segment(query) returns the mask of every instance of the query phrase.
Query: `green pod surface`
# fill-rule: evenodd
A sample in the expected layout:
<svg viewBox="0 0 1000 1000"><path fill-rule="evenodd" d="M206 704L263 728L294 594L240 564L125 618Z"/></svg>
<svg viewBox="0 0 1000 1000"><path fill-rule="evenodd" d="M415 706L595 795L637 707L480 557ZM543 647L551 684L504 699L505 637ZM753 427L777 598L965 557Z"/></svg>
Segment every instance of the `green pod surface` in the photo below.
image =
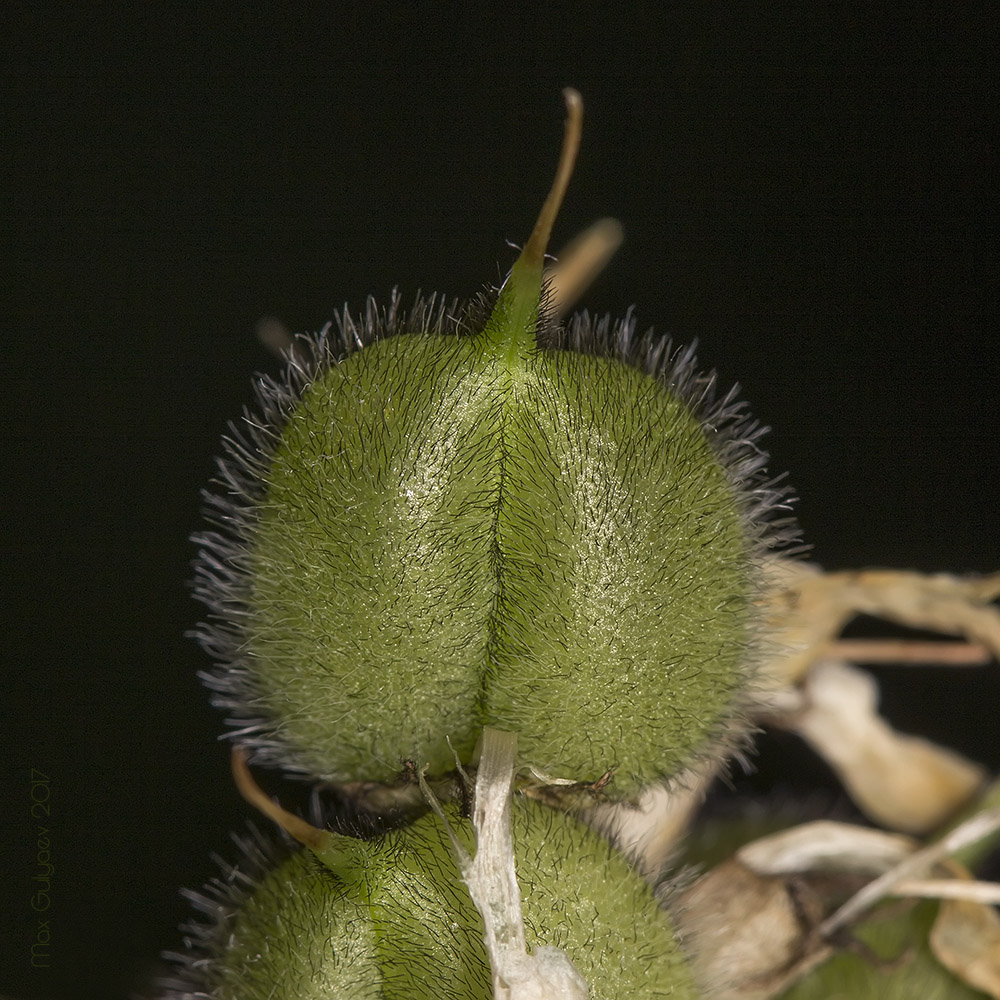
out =
<svg viewBox="0 0 1000 1000"><path fill-rule="evenodd" d="M734 736L750 672L757 555L782 537L766 523L781 493L763 479L760 433L731 394L716 398L713 378L696 375L691 351L673 353L665 341L636 336L631 315L618 325L578 315L564 327L548 312L543 278L543 251L574 157L580 122L580 95L567 91L567 136L555 182L527 244L502 288L463 307L432 299L403 314L395 300L387 313L370 304L360 324L344 312L336 328L303 340L283 382L262 381L259 412L233 433L221 463L220 490L208 499L215 529L201 536L196 592L213 613L200 635L219 665L207 679L256 759L333 781L391 780L407 761L439 773L471 758L479 733L488 726L516 733L522 761L554 776L588 783L614 769L622 793L678 771Z"/></svg>
<svg viewBox="0 0 1000 1000"><path fill-rule="evenodd" d="M716 399L713 378L697 375L691 352L673 353L665 342L636 335L631 317L616 325L579 315L563 328L536 311L516 326L502 295L463 308L421 303L410 314L370 306L361 324L348 317L308 344L313 361L290 367L284 382L261 382L260 410L230 442L222 464L225 491L209 498L218 530L201 536L197 592L214 613L200 637L220 663L208 680L256 758L332 780L389 780L407 760L443 771L454 765L450 744L466 762L486 725L517 732L523 760L555 776L590 781L615 768L620 791L677 771L733 729L750 671L756 557L782 533L767 526L777 493L761 477L760 432L730 395Z"/></svg>
<svg viewBox="0 0 1000 1000"><path fill-rule="evenodd" d="M493 995L490 968L483 940L483 924L461 879L442 823L432 814L373 843L337 837L336 846L318 856L303 848L267 872L231 873L226 882L243 888L215 888L194 901L215 920L188 927L189 953L172 957L180 966L179 976L165 985L164 998L211 997L215 1000L354 1000L366 999L489 1000ZM589 985L591 1000L656 997L695 998L691 976L666 912L659 908L650 889L597 834L565 816L535 804L519 803L513 810L513 835L529 951L542 944L564 949ZM471 823L454 818L455 831L471 850L473 839Z"/></svg>

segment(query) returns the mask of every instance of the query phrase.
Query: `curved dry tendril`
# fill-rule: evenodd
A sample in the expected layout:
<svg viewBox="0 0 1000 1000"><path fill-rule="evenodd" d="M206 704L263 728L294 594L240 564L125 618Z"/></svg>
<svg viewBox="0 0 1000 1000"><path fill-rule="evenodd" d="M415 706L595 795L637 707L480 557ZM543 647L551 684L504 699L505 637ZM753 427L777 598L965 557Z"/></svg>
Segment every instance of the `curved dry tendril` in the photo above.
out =
<svg viewBox="0 0 1000 1000"><path fill-rule="evenodd" d="M556 173L552 186L540 211L531 234L522 251L522 258L525 263L541 269L555 219L559 211L570 179L572 175L581 140L583 107L581 94L573 88L565 88L563 92L567 110L564 137Z"/></svg>
<svg viewBox="0 0 1000 1000"><path fill-rule="evenodd" d="M329 834L286 810L276 802L268 797L256 782L249 770L246 753L238 747L233 749L231 756L231 769L236 787L245 800L274 822L283 830L304 846L314 850L320 850L328 845L331 838Z"/></svg>

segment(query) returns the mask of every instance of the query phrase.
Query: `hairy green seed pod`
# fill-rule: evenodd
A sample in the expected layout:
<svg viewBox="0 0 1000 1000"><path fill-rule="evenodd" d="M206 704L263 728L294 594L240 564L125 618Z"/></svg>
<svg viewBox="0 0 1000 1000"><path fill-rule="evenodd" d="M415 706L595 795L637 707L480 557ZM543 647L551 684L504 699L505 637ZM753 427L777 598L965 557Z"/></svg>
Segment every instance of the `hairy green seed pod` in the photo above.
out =
<svg viewBox="0 0 1000 1000"><path fill-rule="evenodd" d="M642 783L674 774L734 731L749 672L756 557L783 534L767 521L781 494L764 480L758 429L731 394L716 396L714 377L697 375L691 351L674 352L663 339L637 335L631 314L618 324L578 315L563 326L547 309L538 241L534 235L502 289L462 306L431 298L404 312L395 300L386 312L370 303L360 323L347 315L304 344L310 360L294 362L281 381L261 381L259 413L233 434L221 463L223 491L209 499L216 530L201 537L197 592L214 614L201 639L221 664L208 680L256 759L336 781L392 779L405 760L447 771L457 755L468 761L484 725L517 733L523 761L558 777L590 782L615 768L617 788L628 795Z"/></svg>
<svg viewBox="0 0 1000 1000"><path fill-rule="evenodd" d="M218 1000L312 1000L370 998L485 1000L493 996L490 967L483 941L483 924L460 874L441 821L431 814L372 843L342 837L318 855L302 849L268 872L230 873L228 884L243 887L235 893L219 884L194 900L214 923L188 927L190 950L186 956L173 956L182 969L163 995L173 1000L209 995ZM590 987L590 999L669 996L682 1000L697 996L667 913L658 907L651 890L602 839L574 820L534 803L520 802L513 810L513 835L529 950L545 945L565 950ZM472 825L455 817L452 825L467 847L472 847ZM262 867L259 846L250 844L258 868Z"/></svg>

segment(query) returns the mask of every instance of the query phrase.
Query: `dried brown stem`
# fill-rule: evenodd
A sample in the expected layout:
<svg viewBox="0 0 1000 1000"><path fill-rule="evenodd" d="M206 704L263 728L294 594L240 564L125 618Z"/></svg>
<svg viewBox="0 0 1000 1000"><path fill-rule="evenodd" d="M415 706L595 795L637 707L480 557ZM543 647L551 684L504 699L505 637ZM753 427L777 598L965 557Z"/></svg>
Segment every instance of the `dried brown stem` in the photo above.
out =
<svg viewBox="0 0 1000 1000"><path fill-rule="evenodd" d="M975 643L885 639L867 640L856 640L843 639L827 644L820 657L858 663L878 663L882 664L980 666L990 663L992 655L984 645Z"/></svg>

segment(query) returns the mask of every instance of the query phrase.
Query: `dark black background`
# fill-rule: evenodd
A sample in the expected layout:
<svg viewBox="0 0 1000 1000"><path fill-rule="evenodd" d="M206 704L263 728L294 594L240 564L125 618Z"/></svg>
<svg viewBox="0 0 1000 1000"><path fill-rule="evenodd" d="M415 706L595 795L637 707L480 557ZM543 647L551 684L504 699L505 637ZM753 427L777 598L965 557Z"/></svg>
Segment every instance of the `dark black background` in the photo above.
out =
<svg viewBox="0 0 1000 1000"><path fill-rule="evenodd" d="M615 313L636 302L640 323L701 344L702 363L741 383L758 416L772 427L773 468L788 470L801 499L797 511L816 558L829 567L884 565L959 571L996 569L997 403L997 40L986 7L895 4L859 15L842 3L738 12L730 5L698 5L698 13L596 13L586 4L517 15L438 6L390 18L333 5L295 14L205 14L178 8L126 13L93 4L4 16L2 182L4 481L4 847L0 992L16 998L123 997L139 984L187 911L176 889L202 882L246 813L230 786L220 724L194 674L207 662L184 634L200 614L185 592L200 499L224 425L250 398L250 373L275 367L251 334L258 316L275 312L296 329L317 329L343 304L400 289L470 294L508 268L548 187L562 130L561 86L578 86L587 102L584 148L555 237L556 246L602 213L622 219L628 243L584 304ZM894 720L1000 766L997 669L885 672L884 705ZM36 821L29 815L31 767L51 777L52 968L30 968ZM757 786L811 778L807 753L790 742L771 752Z"/></svg>

